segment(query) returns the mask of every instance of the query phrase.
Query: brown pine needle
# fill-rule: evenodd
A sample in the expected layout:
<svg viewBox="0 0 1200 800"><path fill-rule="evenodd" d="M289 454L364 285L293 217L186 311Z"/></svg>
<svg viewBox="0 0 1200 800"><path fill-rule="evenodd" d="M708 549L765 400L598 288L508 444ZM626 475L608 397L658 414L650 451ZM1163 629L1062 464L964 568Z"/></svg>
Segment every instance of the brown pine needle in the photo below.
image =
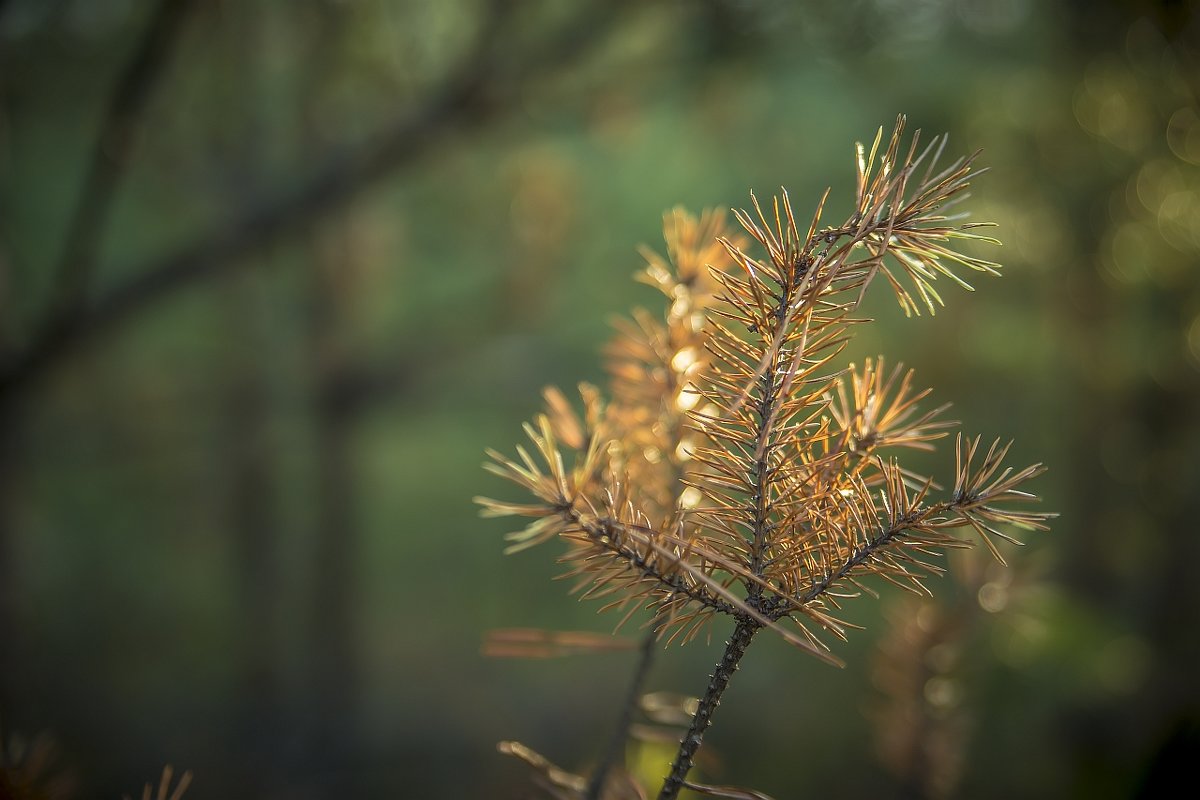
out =
<svg viewBox="0 0 1200 800"><path fill-rule="evenodd" d="M602 652L617 652L635 649L638 642L627 638L584 631L553 631L530 628L495 629L486 633L482 648L483 656L504 658L546 658Z"/></svg>

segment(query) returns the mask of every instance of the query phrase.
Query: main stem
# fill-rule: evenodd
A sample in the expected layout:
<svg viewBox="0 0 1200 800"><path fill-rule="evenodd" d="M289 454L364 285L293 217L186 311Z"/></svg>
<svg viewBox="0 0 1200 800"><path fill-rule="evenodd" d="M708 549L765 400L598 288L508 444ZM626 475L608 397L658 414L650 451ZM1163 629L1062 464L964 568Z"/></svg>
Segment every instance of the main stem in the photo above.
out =
<svg viewBox="0 0 1200 800"><path fill-rule="evenodd" d="M711 722L712 715L753 637L760 627L758 623L746 617L739 617L737 624L727 643L723 656L716 666L705 694L701 699L688 731L682 739L670 772L664 782L657 800L673 800L677 797L694 762L694 757Z"/></svg>

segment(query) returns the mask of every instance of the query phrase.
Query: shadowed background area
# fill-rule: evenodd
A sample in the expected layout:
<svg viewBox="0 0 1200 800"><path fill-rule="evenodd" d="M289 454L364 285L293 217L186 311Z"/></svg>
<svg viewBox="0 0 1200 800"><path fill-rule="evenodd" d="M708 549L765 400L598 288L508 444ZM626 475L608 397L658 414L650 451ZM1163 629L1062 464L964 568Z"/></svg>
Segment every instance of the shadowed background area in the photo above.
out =
<svg viewBox="0 0 1200 800"><path fill-rule="evenodd" d="M804 796L1120 798L1147 795L1198 754L1200 422L1200 36L1194 2L1037 2L1030 0L591 2L472 0L0 0L0 741L0 764L18 761L44 733L81 797L131 795L169 763L196 773L189 798L533 797L525 767L496 753L496 741L517 738L564 766L585 771L598 757L634 660L628 651L533 661L484 658L479 646L489 628L528 626L608 632L616 620L568 597L551 547L503 558L504 520L478 520L472 495L514 496L479 468L485 446L510 451L547 384L604 383L600 350L615 316L661 300L633 280L641 242L661 252L665 209L742 206L785 185L803 217L830 185L832 215L853 202L853 146L902 113L927 135L949 131L952 157L984 148L969 205L975 219L997 221L1005 278L975 277L976 294L945 287L946 310L907 320L880 286L847 360L881 353L910 365L969 432L1016 439L1011 462L1048 464L1035 488L1062 517L1011 555L1008 573L975 562L935 585L941 623L895 591L847 606L855 623L838 671L778 642L761 642L727 694L699 767L712 782L751 785L780 799ZM666 652L655 663L649 687L699 694L727 630ZM641 745L630 757L650 777L663 774L671 751ZM926 463L944 481L954 470L950 445Z"/></svg>

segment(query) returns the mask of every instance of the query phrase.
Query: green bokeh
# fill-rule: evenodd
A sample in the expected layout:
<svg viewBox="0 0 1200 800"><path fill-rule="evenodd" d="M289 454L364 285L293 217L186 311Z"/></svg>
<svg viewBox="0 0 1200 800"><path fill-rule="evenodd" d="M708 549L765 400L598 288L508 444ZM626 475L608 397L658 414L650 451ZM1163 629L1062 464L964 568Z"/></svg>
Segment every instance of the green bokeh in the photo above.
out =
<svg viewBox="0 0 1200 800"><path fill-rule="evenodd" d="M606 631L616 622L568 596L551 547L502 558L503 521L478 519L470 497L508 491L480 469L484 447L511 449L546 385L604 381L600 351L615 317L640 304L658 312L656 293L632 281L640 242L661 250L661 214L671 207L739 207L784 185L803 214L830 184L830 215L846 210L852 194L853 145L902 112L929 134L948 130L952 155L985 149L969 206L975 218L997 221L1005 278L978 278L973 295L948 287L944 312L907 321L883 291L866 303L872 317L847 355L905 361L970 432L1015 439L1012 463L1047 463L1036 488L1062 517L1013 556L1012 600L967 639L961 683L970 732L957 797L1125 797L1197 739L1198 510L1200 438L1200 117L1196 112L1194 3L1039 3L1026 0L709 1L621 5L594 25L592 44L521 81L486 118L457 118L351 201L212 276L157 299L60 360L19 396L1 510L11 541L4 572L18 625L4 730L50 731L91 797L132 793L166 762L195 770L194 797L526 797L524 769L494 753L496 740L517 738L568 768L586 769L607 734L631 659L624 654L531 663L483 659L479 645L489 628L532 626ZM142 116L101 243L90 298L103 298L158 258L303 185L316 168L418 109L473 41L485 2L254 2L197 4ZM16 352L34 340L106 100L157 4L149 2L0 2L0 343ZM850 666L837 672L777 642L757 644L720 711L706 777L787 797L902 796L897 780L874 755L872 666L894 592L850 607L849 618L866 626L837 650ZM350 512L343 517L346 687L313 682L322 644L313 638L329 451L318 399L331 370L350 367L389 378L334 418ZM587 4L511 3L492 44L500 81ZM726 630L716 626L713 643L670 649L654 669L653 688L699 694ZM313 721L327 689L345 712L334 729ZM937 591L948 604L975 603L948 582ZM929 469L948 478L953 457L947 448ZM247 523L266 554L247 555Z"/></svg>

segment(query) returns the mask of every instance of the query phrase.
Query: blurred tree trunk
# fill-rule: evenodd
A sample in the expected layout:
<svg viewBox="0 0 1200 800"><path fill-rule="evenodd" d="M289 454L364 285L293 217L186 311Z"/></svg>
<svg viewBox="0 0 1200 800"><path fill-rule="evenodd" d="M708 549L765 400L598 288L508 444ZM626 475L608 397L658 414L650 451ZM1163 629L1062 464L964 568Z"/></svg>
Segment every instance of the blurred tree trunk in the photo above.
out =
<svg viewBox="0 0 1200 800"><path fill-rule="evenodd" d="M234 778L246 797L270 798L282 791L286 743L280 661L283 576L280 562L281 532L277 489L279 481L271 422L277 411L272 406L269 320L263 320L272 285L264 282L260 267L270 260L270 252L250 257L248 268L220 287L229 340L238 343L226 365L224 393L225 444L222 459L227 468L227 499L233 558L232 573L237 594L234 642L238 683L230 698L230 739L241 751ZM204 9L206 27L221 32L216 45L224 49L225 74L215 89L219 97L232 86L238 113L214 118L210 127L212 162L222 166L221 177L231 205L265 195L269 188L261 164L269 153L269 132L263 110L270 93L263 80L261 55L270 35L268 12L255 3Z"/></svg>
<svg viewBox="0 0 1200 800"><path fill-rule="evenodd" d="M343 760L337 756L353 752L357 735L358 665L357 657L355 571L361 545L355 498L354 462L351 442L356 406L346 378L349 366L343 333L349 286L341 220L326 225L315 241L311 325L311 348L315 398L316 520L308 656L311 662L313 679L305 701L313 712L315 756L337 765ZM341 781L332 789L345 792L350 788Z"/></svg>
<svg viewBox="0 0 1200 800"><path fill-rule="evenodd" d="M20 607L20 578L17 566L18 551L16 509L21 443L25 421L25 398L21 396L20 388L0 372L0 734L20 711L17 704L21 686L20 672L24 670L22 654L23 646ZM0 364L7 362L14 352L15 321L10 296L10 264L7 253L0 251ZM0 125L3 121L4 110L0 108Z"/></svg>
<svg viewBox="0 0 1200 800"><path fill-rule="evenodd" d="M355 577L361 538L356 510L354 460L351 440L357 409L351 385L351 352L345 335L351 307L352 262L348 224L353 208L333 214L317 227L311 239L311 256L309 339L314 407L315 523L307 657L311 668L311 682L303 699L311 714L310 758L327 763L325 784L315 787L319 796L355 795L357 772L348 762L358 750L359 675ZM321 29L309 58L301 130L303 149L319 155L325 148L320 129L323 95L334 79L348 29L349 9L316 2L312 19Z"/></svg>
<svg viewBox="0 0 1200 800"><path fill-rule="evenodd" d="M264 337L253 321L260 318L259 293L250 276L230 287L227 303L231 336L249 346L239 350L230 367L226 396L227 454L231 527L235 543L235 575L239 593L237 618L241 684L234 696L234 738L240 742L242 774L237 779L249 797L268 797L278 778L281 744L278 659L279 601L281 585L278 560L280 534L276 506L276 478L270 424L272 414L268 376L264 373L261 343Z"/></svg>
<svg viewBox="0 0 1200 800"><path fill-rule="evenodd" d="M18 671L21 663L20 654L23 644L20 638L19 587L16 566L16 536L13 507L16 498L13 486L17 476L16 463L20 422L16 399L6 395L0 388L0 725L4 724L6 715L11 715L16 709L16 700L19 695Z"/></svg>
<svg viewBox="0 0 1200 800"><path fill-rule="evenodd" d="M16 653L18 628L16 611L17 595L15 560L16 548L12 506L14 495L12 488L17 433L19 425L17 418L17 399L12 385L0 373L0 726L5 725L5 716L13 711L15 681L12 674L18 662ZM9 362L14 354L15 323L11 298L12 267L9 254L0 248L0 365ZM0 86L0 129L8 125L9 103Z"/></svg>
<svg viewBox="0 0 1200 800"><path fill-rule="evenodd" d="M1150 712L1155 726L1150 735L1164 745L1178 730L1200 726L1200 693L1195 672L1200 660L1200 640L1195 629L1200 608L1200 582L1196 578L1196 566L1200 561L1200 539L1196 528L1200 513L1200 498L1195 481L1195 443L1200 442L1196 413L1200 385L1196 372L1180 359L1169 383L1146 380L1130 403L1146 434L1142 443L1145 464L1139 487L1141 498L1163 540L1156 549L1158 565L1142 577L1136 604L1143 616L1136 628L1145 632L1156 653L1145 680L1141 702L1129 705L1144 714ZM1167 337L1173 332L1186 330L1192 312L1182 294L1153 289L1146 310L1145 327L1162 326ZM1169 765L1181 774L1191 765L1180 762Z"/></svg>

